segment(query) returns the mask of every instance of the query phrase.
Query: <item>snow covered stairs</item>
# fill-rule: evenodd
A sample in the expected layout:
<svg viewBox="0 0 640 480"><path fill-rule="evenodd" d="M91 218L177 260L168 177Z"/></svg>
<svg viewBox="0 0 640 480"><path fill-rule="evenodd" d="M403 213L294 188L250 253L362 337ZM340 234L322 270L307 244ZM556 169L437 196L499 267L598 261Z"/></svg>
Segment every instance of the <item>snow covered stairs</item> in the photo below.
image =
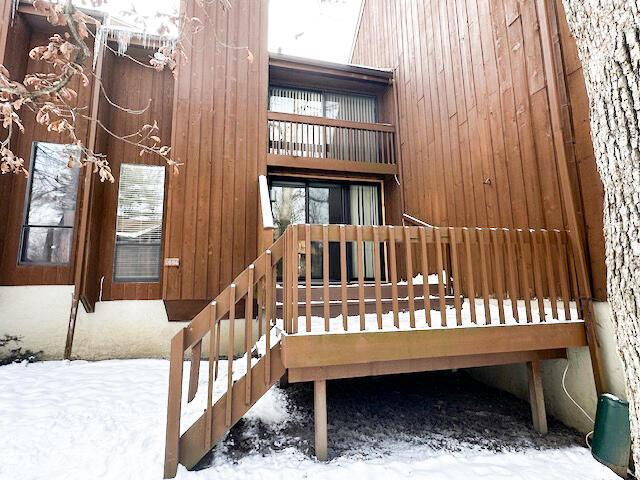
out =
<svg viewBox="0 0 640 480"><path fill-rule="evenodd" d="M225 392L209 410L205 410L203 414L181 437L179 443L179 462L189 469L193 468L227 433L271 387L283 377L285 372L281 357L281 346L278 341L271 349L269 354L262 356L244 376L234 382L229 395ZM250 389L247 389L247 382L251 383Z"/></svg>
<svg viewBox="0 0 640 480"><path fill-rule="evenodd" d="M278 266L282 264L285 247L285 240L289 240L290 234L280 237L250 265L241 273L185 327L172 338L171 345L164 472L165 478L175 478L178 462L192 469L230 429L285 373L279 339L274 334L276 303L276 274ZM196 397L201 359L203 352L203 342L207 337L209 341L206 407L200 418L181 434L181 408L183 393L183 373L185 353L190 350L191 360L187 400L191 402ZM227 358L227 374L224 391L219 399L214 386L218 377L219 359L223 356ZM243 345L243 361L232 362L238 345ZM264 354L256 362L253 353L257 350ZM239 303L244 304L244 312L237 307ZM221 326L224 321L227 326L226 333ZM242 312L242 317L236 318L236 312Z"/></svg>

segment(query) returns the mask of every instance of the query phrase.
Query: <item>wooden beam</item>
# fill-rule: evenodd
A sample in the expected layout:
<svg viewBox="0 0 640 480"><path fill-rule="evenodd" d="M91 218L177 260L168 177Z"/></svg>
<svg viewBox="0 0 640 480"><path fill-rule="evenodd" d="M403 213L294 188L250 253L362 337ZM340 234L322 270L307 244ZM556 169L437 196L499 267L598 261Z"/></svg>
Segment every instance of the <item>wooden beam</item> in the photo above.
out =
<svg viewBox="0 0 640 480"><path fill-rule="evenodd" d="M0 63L4 63L4 59L5 55L8 36L9 31L11 27L11 19L13 3L11 0L4 0L0 2L0 15L2 15L0 18Z"/></svg>
<svg viewBox="0 0 640 480"><path fill-rule="evenodd" d="M394 175L398 173L398 167L394 164L386 164L362 162L321 158L302 157L287 155L267 154L267 165L271 167L292 168L308 170L325 171L354 173L380 175Z"/></svg>
<svg viewBox="0 0 640 480"><path fill-rule="evenodd" d="M586 301L584 316L595 384L598 394L605 392L607 388L595 328L595 319L591 300L592 298L589 267L587 266L585 253L570 176L565 147L565 138L562 126L562 116L559 86L557 77L556 64L553 53L553 42L550 21L549 9L554 7L549 0L536 0L536 4L538 13L545 75L549 100L552 133L555 151L557 157L561 191L569 228L569 233L575 253L580 297Z"/></svg>
<svg viewBox="0 0 640 480"><path fill-rule="evenodd" d="M314 382L314 418L315 440L315 451L317 459L321 461L327 461L327 412L326 389L326 380L319 380Z"/></svg>
<svg viewBox="0 0 640 480"><path fill-rule="evenodd" d="M190 403L195 397L198 389L198 385L200 366L202 345L202 341L198 341L192 348L190 367L190 374L189 379L188 394L187 399Z"/></svg>
<svg viewBox="0 0 640 480"><path fill-rule="evenodd" d="M89 243L89 215L92 205L92 193L95 182L95 175L92 168L86 167L83 172L84 174L80 218L78 226L78 239L76 255L74 262L74 289L70 311L68 328L64 353L65 360L71 358L77 315L80 299L86 280L85 271L87 267L87 250ZM95 151L97 135L97 126L104 58L104 49L99 50L92 88L90 111L89 137L86 146L90 151Z"/></svg>
<svg viewBox="0 0 640 480"><path fill-rule="evenodd" d="M561 349L537 351L474 355L425 359L365 363L346 365L319 367L297 368L288 370L288 379L291 383L373 376L445 370L500 365L505 365L552 359L566 358L566 349Z"/></svg>
<svg viewBox="0 0 640 480"><path fill-rule="evenodd" d="M356 129L356 130L377 131L395 133L395 128L393 125L384 123L372 123L351 121L331 118L296 114L278 112L274 111L268 111L267 116L268 120L280 121L332 127Z"/></svg>
<svg viewBox="0 0 640 480"><path fill-rule="evenodd" d="M367 82L372 82L387 85L394 74L390 71L370 68L353 65L348 65L329 62L324 61L276 54L270 54L269 61L269 67L290 70L296 72L301 72L310 73Z"/></svg>
<svg viewBox="0 0 640 480"><path fill-rule="evenodd" d="M529 394L534 429L541 434L545 434L548 432L546 412L544 400L543 387L540 369L540 362L536 360L537 361L526 362L527 371Z"/></svg>
<svg viewBox="0 0 640 480"><path fill-rule="evenodd" d="M376 362L517 352L587 346L583 321L547 324L498 325L493 326L426 329L403 331L363 332L344 334L313 334L284 336L282 340L283 361L286 368L297 368L359 364L364 357L370 362Z"/></svg>

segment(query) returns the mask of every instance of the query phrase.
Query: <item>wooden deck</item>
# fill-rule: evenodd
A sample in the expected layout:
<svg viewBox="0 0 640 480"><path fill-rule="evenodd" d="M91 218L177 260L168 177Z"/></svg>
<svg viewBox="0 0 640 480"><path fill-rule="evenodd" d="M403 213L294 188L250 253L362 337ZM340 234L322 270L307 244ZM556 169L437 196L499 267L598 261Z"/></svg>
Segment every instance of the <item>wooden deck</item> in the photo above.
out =
<svg viewBox="0 0 640 480"><path fill-rule="evenodd" d="M204 456L275 382L286 375L289 382L314 381L315 389L316 456L323 460L327 454L326 381L334 379L518 363L527 363L534 428L543 433L547 429L539 362L566 356L566 348L587 346L587 331L583 315L585 305L577 289L572 250L564 232L418 227L293 225L173 339L172 348L165 460L165 477L175 476L178 462L192 469ZM208 358L209 369L205 413L180 436L183 359L185 352L191 350L188 402L197 396L200 357ZM241 361L227 362L227 377L221 397L215 398L214 389L221 356L233 357L237 303L245 300L245 354ZM341 279L330 283L328 256L321 259L323 279L311 279L309 267L318 250L309 248L318 241L326 253L331 242L339 246ZM346 246L350 242L357 253L356 282L347 281ZM221 351L221 322L230 318L226 352ZM376 260L367 267L374 275L365 281L365 244ZM210 352L202 352L202 340L209 335Z"/></svg>
<svg viewBox="0 0 640 480"><path fill-rule="evenodd" d="M310 372L322 369L330 373L326 378L340 378L363 375L350 375L336 376L342 368L354 366L354 370L362 371L359 366L377 364L372 367L376 371L384 372L384 368L376 370L385 363L395 363L397 368L393 373L398 373L399 362L415 361L423 366L420 370L433 370L471 366L469 360L476 359L481 367L485 363L484 357L493 365L503 354L505 363L511 363L511 355L556 350L587 345L583 321L548 324L528 324L509 326L491 326L459 327L443 329L419 329L399 331L365 332L341 334L333 333L282 335L283 365L292 372L310 380Z"/></svg>

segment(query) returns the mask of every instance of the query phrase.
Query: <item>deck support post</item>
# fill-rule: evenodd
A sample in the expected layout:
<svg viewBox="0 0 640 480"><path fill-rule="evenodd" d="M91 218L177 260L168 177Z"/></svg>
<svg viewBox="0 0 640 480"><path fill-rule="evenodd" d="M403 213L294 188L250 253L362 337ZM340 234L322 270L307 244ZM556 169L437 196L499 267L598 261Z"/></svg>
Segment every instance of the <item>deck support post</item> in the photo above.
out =
<svg viewBox="0 0 640 480"><path fill-rule="evenodd" d="M326 380L316 380L314 383L314 415L315 437L315 451L317 459L321 461L327 461L327 413L326 390Z"/></svg>
<svg viewBox="0 0 640 480"><path fill-rule="evenodd" d="M526 363L527 371L528 384L533 424L534 429L541 434L545 434L548 432L546 412L545 406L542 380L539 361L534 361Z"/></svg>

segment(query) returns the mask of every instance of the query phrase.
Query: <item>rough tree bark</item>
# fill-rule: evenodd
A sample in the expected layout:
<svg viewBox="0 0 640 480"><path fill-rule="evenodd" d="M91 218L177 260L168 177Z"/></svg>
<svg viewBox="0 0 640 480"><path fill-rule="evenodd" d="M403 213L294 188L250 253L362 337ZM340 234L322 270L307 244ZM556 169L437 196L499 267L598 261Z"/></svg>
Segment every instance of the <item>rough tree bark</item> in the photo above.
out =
<svg viewBox="0 0 640 480"><path fill-rule="evenodd" d="M606 248L607 286L619 350L625 370L627 393L630 405L631 427L635 464L640 466L640 200L640 0L563 0L568 25L576 41L583 68L590 105L591 129L597 167L604 186L604 231Z"/></svg>

